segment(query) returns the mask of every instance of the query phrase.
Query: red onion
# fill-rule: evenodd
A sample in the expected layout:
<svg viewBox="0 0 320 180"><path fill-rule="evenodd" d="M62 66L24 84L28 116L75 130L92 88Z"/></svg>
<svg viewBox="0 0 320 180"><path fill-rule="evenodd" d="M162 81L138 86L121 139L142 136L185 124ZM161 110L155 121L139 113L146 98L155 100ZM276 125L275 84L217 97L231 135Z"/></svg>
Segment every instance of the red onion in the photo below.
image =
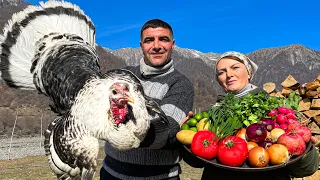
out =
<svg viewBox="0 0 320 180"><path fill-rule="evenodd" d="M270 140L265 140L263 141L258 143L259 146L265 148L266 149L272 145L275 144Z"/></svg>
<svg viewBox="0 0 320 180"><path fill-rule="evenodd" d="M266 118L264 118L260 120L260 124L263 124L269 132L270 131L274 128L275 123L274 120Z"/></svg>
<svg viewBox="0 0 320 180"><path fill-rule="evenodd" d="M254 123L250 125L249 125L246 130L246 134L249 140L249 141L258 142L264 141L267 135L267 130L263 124L258 123Z"/></svg>

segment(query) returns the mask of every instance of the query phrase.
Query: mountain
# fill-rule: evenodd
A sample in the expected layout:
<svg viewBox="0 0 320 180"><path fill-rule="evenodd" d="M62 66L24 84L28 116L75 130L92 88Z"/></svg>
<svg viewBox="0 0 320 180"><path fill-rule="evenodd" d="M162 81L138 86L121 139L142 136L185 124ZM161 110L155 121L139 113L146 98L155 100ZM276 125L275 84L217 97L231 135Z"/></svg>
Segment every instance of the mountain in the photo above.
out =
<svg viewBox="0 0 320 180"><path fill-rule="evenodd" d="M320 71L320 52L306 47L298 44L277 48L270 48L258 50L247 55L249 58L258 64L259 68L253 82L254 83L260 86L269 81L275 82L277 84L277 88L281 91L281 82L290 74L301 84L306 83L309 81L313 80L319 75Z"/></svg>
<svg viewBox="0 0 320 180"><path fill-rule="evenodd" d="M258 71L252 82L260 87L266 82L275 82L279 90L281 90L280 83L290 74L301 83L307 82L315 79L320 72L320 52L311 49L302 45L290 45L286 47L261 49L247 54L259 67ZM20 90L8 87L4 82L0 80L0 135L10 135L14 126L15 128L15 135L30 135L39 134L41 127L46 128L49 123L56 117L49 107L49 100L46 96L39 94L35 91L30 91ZM197 111L202 110L215 102L217 94L222 94L223 92L216 80L214 73L215 63L220 54L214 53L203 53L199 51L176 46L172 56L175 68L187 76L190 81L194 84L195 93L194 102L194 107ZM105 72L110 69L119 68L126 66L133 66L138 65L139 61L143 56L140 48L125 48L113 50L97 45L96 51L100 59L101 72ZM21 0L0 0L0 30L4 25L14 12L21 10L29 4Z"/></svg>
<svg viewBox="0 0 320 180"><path fill-rule="evenodd" d="M174 67L182 73L187 76L190 81L194 84L195 94L194 104L194 108L203 108L213 103L216 99L216 95L223 93L215 78L213 67L218 56L217 54L211 53L205 54L198 51L184 48L175 47L175 50L173 51L172 58L174 63ZM140 48L124 48L117 50L112 50L105 48L106 51L111 53L120 59L126 62L127 66L134 66L138 65L140 60L143 56L142 52Z"/></svg>

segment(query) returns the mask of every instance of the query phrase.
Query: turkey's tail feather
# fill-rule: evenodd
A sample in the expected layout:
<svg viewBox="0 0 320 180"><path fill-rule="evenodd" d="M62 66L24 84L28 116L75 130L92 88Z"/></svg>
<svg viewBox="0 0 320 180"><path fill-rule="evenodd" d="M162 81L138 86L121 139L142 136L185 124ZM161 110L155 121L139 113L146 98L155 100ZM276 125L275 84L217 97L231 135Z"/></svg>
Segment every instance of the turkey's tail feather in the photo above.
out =
<svg viewBox="0 0 320 180"><path fill-rule="evenodd" d="M82 125L76 124L71 120L70 121L70 116L65 115L64 117L59 117L54 120L48 127L45 133L45 137L44 146L46 155L49 161L49 165L51 169L56 175L58 179L83 180L92 180L94 176L97 165L96 159L97 159L99 148L99 144L97 139L89 135L86 131Z"/></svg>
<svg viewBox="0 0 320 180"><path fill-rule="evenodd" d="M13 15L11 20L9 20L3 30L3 36L0 36L1 72L1 76L8 84L25 89L35 89L36 87L33 81L33 75L30 71L32 66L33 60L37 54L37 51L51 45L52 44L44 44L38 40L53 33L58 34L73 34L82 38L84 42L93 47L95 47L95 28L89 17L85 15L83 11L77 6L67 2L51 1L44 3L40 2L40 6L29 6L24 10Z"/></svg>

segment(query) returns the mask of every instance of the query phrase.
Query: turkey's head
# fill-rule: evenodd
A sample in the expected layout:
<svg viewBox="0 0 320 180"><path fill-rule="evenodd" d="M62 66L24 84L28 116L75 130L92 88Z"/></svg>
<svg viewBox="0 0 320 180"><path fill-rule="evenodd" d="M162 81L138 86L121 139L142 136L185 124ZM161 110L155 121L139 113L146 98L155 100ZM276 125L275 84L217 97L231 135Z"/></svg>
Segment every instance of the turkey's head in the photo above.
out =
<svg viewBox="0 0 320 180"><path fill-rule="evenodd" d="M110 104L110 112L115 124L118 125L121 123L122 123L129 119L129 111L128 102L134 103L134 100L129 91L129 86L127 83L121 82L117 82L113 84L110 89L110 98L109 96Z"/></svg>

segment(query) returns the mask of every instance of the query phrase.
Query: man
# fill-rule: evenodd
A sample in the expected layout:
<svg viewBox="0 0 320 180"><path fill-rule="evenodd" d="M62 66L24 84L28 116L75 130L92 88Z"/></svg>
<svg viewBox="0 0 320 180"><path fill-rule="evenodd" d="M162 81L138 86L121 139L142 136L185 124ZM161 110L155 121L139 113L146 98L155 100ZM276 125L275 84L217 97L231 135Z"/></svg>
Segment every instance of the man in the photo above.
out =
<svg viewBox="0 0 320 180"><path fill-rule="evenodd" d="M179 162L181 159L179 155L181 146L175 137L180 128L179 123L192 109L194 94L193 86L190 81L173 67L173 62L171 56L175 43L171 26L167 23L158 19L153 19L145 23L141 30L140 46L143 52L144 57L140 61L140 65L136 67L127 67L127 69L133 72L141 80L145 93L156 101L167 116L169 123L165 123L160 117L150 117L151 126L145 139L141 144L139 148L127 151L118 151L106 142L105 149L106 157L103 162L103 166L100 172L100 177L102 180L107 179L123 179L127 180L134 179L173 179L179 179L180 169Z"/></svg>

